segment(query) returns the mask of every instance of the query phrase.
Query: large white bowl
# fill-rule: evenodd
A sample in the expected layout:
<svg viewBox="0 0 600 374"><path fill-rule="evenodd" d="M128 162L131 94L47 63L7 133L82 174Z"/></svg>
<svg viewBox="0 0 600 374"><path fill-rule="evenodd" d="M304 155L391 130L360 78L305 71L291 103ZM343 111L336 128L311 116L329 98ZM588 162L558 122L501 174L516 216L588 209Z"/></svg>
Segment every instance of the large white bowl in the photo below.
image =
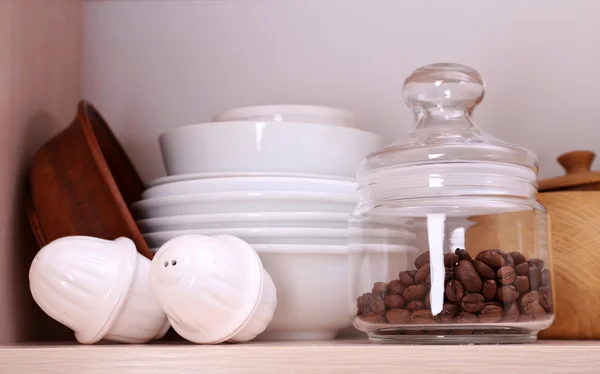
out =
<svg viewBox="0 0 600 374"><path fill-rule="evenodd" d="M244 177L206 178L182 181L159 185L148 189L143 192L142 197L144 199L167 196L201 193L232 191L296 191L321 192L351 194L356 193L357 183L348 181L325 179L293 177L270 177Z"/></svg>
<svg viewBox="0 0 600 374"><path fill-rule="evenodd" d="M214 117L212 121L245 121L249 120L256 121L278 121L314 123L341 126L356 127L358 122L356 115L348 111L332 107L311 105L299 105L269 105L249 106L233 108L223 111Z"/></svg>
<svg viewBox="0 0 600 374"><path fill-rule="evenodd" d="M373 133L351 128L310 123L233 121L231 122L216 122L184 126L165 133L160 136L160 144L168 175L195 173L218 172L273 172L306 173L354 177L359 161L368 154L382 147L382 137Z"/></svg>
<svg viewBox="0 0 600 374"><path fill-rule="evenodd" d="M277 191L267 192L250 192L238 191L235 192L207 193L160 197L142 200L131 205L132 214L138 219L194 214L225 213L246 213L272 211L272 212L299 211L329 212L348 213L352 211L357 198L352 194L341 194L310 192Z"/></svg>
<svg viewBox="0 0 600 374"><path fill-rule="evenodd" d="M256 213L239 213L217 214L187 215L179 216L163 217L140 220L136 222L142 233L148 233L160 231L185 230L231 228L256 227L301 227L332 228L345 229L347 226L348 214L344 213L312 212L258 212Z"/></svg>
<svg viewBox="0 0 600 374"><path fill-rule="evenodd" d="M159 247L168 241L179 236L194 234L207 236L224 235L230 235L235 236L251 244L259 243L268 244L279 244L283 243L304 244L335 245L346 245L348 241L349 230L343 229L288 227L248 227L242 228L203 229L195 230L180 230L153 232L142 235L150 247ZM411 243L417 236L411 232L406 230L368 229L361 232L363 241L369 243L380 243L383 236L386 242L395 245L405 245Z"/></svg>
<svg viewBox="0 0 600 374"><path fill-rule="evenodd" d="M264 267L270 274L278 290L278 305L273 319L263 334L258 336L257 340L324 340L333 339L342 330L350 326L355 315L356 295L351 294L351 276L358 276L350 266L349 250L347 246L299 245L286 244L274 245L252 244L253 248L258 252ZM387 246L386 251L370 246L368 250L374 250L370 257L375 266L389 268L394 271L408 268L405 253L417 252L415 248L404 246Z"/></svg>

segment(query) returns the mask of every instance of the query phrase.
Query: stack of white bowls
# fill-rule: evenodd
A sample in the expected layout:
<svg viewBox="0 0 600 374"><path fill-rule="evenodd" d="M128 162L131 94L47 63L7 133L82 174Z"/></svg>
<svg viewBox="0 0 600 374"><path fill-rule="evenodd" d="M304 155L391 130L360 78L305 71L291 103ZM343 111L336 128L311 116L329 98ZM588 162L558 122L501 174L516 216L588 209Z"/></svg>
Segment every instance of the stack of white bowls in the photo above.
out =
<svg viewBox="0 0 600 374"><path fill-rule="evenodd" d="M261 338L279 340L320 339L334 338L338 331L352 325L352 311L349 307L348 250L347 220L356 203L356 189L355 174L358 163L365 155L382 147L381 136L357 128L356 118L350 113L334 108L292 105L236 108L217 115L213 122L180 127L161 135L160 143L168 176L153 180L142 199L131 207L147 243L155 251L168 240L184 234L218 235L225 234L237 236L252 245L258 252L265 268L271 275L278 290L278 307L273 321ZM411 234L407 231L398 231L399 241L404 241ZM380 234L374 227L373 238Z"/></svg>

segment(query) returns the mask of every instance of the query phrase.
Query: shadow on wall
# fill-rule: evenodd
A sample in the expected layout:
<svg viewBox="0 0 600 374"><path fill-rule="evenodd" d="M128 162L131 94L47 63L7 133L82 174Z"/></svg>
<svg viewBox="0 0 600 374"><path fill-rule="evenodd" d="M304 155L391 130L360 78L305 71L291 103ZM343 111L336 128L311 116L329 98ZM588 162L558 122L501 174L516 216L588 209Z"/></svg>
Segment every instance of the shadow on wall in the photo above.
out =
<svg viewBox="0 0 600 374"><path fill-rule="evenodd" d="M37 112L26 124L26 129L21 134L22 138L17 143L25 146L19 150L21 154L15 155L13 159L18 163L18 174L13 183L14 198L12 199L11 214L14 219L9 223L13 226L6 231L10 237L9 241L12 245L13 272L10 286L13 291L13 307L16 312L17 336L24 341L69 341L74 340L73 332L48 316L37 306L30 293L28 276L29 267L39 248L29 224L25 207L25 198L28 188L28 175L29 165L34 154L45 142L65 127L65 124L60 124L50 114L43 112Z"/></svg>

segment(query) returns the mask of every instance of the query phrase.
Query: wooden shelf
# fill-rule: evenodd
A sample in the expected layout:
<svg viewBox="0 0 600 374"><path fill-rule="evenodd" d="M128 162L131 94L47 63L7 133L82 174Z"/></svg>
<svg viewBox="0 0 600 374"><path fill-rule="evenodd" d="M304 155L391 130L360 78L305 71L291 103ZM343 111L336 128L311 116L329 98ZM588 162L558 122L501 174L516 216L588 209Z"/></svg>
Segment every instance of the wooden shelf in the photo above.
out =
<svg viewBox="0 0 600 374"><path fill-rule="evenodd" d="M0 368L3 373L29 372L60 373L126 373L130 374L175 373L342 373L401 372L474 374L479 373L567 373L571 374L596 372L600 364L600 342L566 341L543 341L522 345L434 346L379 345L363 341L338 341L334 342L304 343L256 343L232 345L202 346L186 344L114 345L85 346L73 344L57 345L25 345L7 346L0 348Z"/></svg>

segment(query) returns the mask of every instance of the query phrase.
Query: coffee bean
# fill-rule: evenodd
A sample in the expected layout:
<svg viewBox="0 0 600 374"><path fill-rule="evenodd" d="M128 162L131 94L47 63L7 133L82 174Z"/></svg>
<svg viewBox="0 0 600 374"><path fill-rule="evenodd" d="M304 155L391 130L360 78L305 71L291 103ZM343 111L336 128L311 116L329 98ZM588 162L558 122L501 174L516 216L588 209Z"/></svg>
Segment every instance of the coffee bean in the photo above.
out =
<svg viewBox="0 0 600 374"><path fill-rule="evenodd" d="M409 269L408 274L413 278L413 280L416 274L417 270L412 269L414 270L410 270Z"/></svg>
<svg viewBox="0 0 600 374"><path fill-rule="evenodd" d="M511 254L507 254L504 256L505 262L505 266L509 266L513 267L515 266L515 262L514 259Z"/></svg>
<svg viewBox="0 0 600 374"><path fill-rule="evenodd" d="M479 322L486 323L494 323L499 321L503 318L504 314L503 308L499 306L489 305L482 308L478 315Z"/></svg>
<svg viewBox="0 0 600 374"><path fill-rule="evenodd" d="M410 311L404 309L400 309L394 308L395 309L391 309L386 312L386 318L390 324L403 324L408 323L411 319L411 315Z"/></svg>
<svg viewBox="0 0 600 374"><path fill-rule="evenodd" d="M533 265L530 264L529 271L530 288L535 291L539 286L541 282L541 271L537 266Z"/></svg>
<svg viewBox="0 0 600 374"><path fill-rule="evenodd" d="M455 276L462 284L464 289L469 292L480 292L482 287L482 281L473 265L469 261L461 260L458 265L454 269Z"/></svg>
<svg viewBox="0 0 600 374"><path fill-rule="evenodd" d="M486 250L479 253L476 257L476 259L484 263L493 269L496 270L500 268L505 265L505 261L503 255L499 252L495 250Z"/></svg>
<svg viewBox="0 0 600 374"><path fill-rule="evenodd" d="M552 298L551 290L549 286L544 286L539 288L539 301L540 305L548 311L550 311L553 303Z"/></svg>
<svg viewBox="0 0 600 374"><path fill-rule="evenodd" d="M513 284L518 292L522 294L528 292L530 288L529 278L527 276L521 275L520 276L516 276L515 280Z"/></svg>
<svg viewBox="0 0 600 374"><path fill-rule="evenodd" d="M422 309L420 310L415 310L411 315L411 319L422 318L433 318L432 312L430 310L426 309Z"/></svg>
<svg viewBox="0 0 600 374"><path fill-rule="evenodd" d="M530 322L533 320L533 316L530 314L521 314L518 318L516 322L520 322L518 323L525 322Z"/></svg>
<svg viewBox="0 0 600 374"><path fill-rule="evenodd" d="M384 300L378 295L373 295L369 305L373 313L380 315L384 314L386 309Z"/></svg>
<svg viewBox="0 0 600 374"><path fill-rule="evenodd" d="M533 258L529 260L530 267L531 266L535 266L539 269L541 270L543 269L545 264L543 260L538 258Z"/></svg>
<svg viewBox="0 0 600 374"><path fill-rule="evenodd" d="M514 260L515 266L527 261L526 257L521 253L519 252L510 252L510 254Z"/></svg>
<svg viewBox="0 0 600 374"><path fill-rule="evenodd" d="M425 307L429 309L431 307L430 298L430 293L429 291L425 297L424 301Z"/></svg>
<svg viewBox="0 0 600 374"><path fill-rule="evenodd" d="M402 308L406 302L406 301L402 295L394 294L389 294L385 299L385 305L390 308Z"/></svg>
<svg viewBox="0 0 600 374"><path fill-rule="evenodd" d="M453 268L450 268L446 267L445 270L445 282L447 282L454 279L454 272Z"/></svg>
<svg viewBox="0 0 600 374"><path fill-rule="evenodd" d="M541 271L541 285L544 286L550 286L551 284L551 277L549 269L545 269Z"/></svg>
<svg viewBox="0 0 600 374"><path fill-rule="evenodd" d="M364 293L360 298L360 299L362 303L360 307L361 313L361 314L365 315L366 314L372 313L372 311L370 305L373 298L373 295L370 293Z"/></svg>
<svg viewBox="0 0 600 374"><path fill-rule="evenodd" d="M413 300L406 304L406 305L404 308L410 311L420 310L421 309L425 309L426 307L423 301L419 300Z"/></svg>
<svg viewBox="0 0 600 374"><path fill-rule="evenodd" d="M496 298L499 301L505 304L509 304L517 300L519 296L519 293L514 286L510 285L504 285L499 287L498 288Z"/></svg>
<svg viewBox="0 0 600 374"><path fill-rule="evenodd" d="M458 302L463 298L464 294L464 289L462 285L459 281L455 280L452 280L446 284L445 288L445 292L446 298L450 301L454 302Z"/></svg>
<svg viewBox="0 0 600 374"><path fill-rule="evenodd" d="M526 276L524 275L528 276L529 274L529 266L528 262L523 262L515 266L515 271L517 275Z"/></svg>
<svg viewBox="0 0 600 374"><path fill-rule="evenodd" d="M509 323L516 322L519 318L520 314L521 314L518 306L517 303L512 303L506 310L504 316L503 321Z"/></svg>
<svg viewBox="0 0 600 374"><path fill-rule="evenodd" d="M452 267L458 264L459 260L459 258L458 254L454 253L446 253L444 256L444 263L445 267Z"/></svg>
<svg viewBox="0 0 600 374"><path fill-rule="evenodd" d="M373 284L372 293L375 294L380 294L384 299L388 292L388 284L384 282L377 282Z"/></svg>
<svg viewBox="0 0 600 374"><path fill-rule="evenodd" d="M534 320L544 320L548 318L544 308L539 305L537 305L533 310L532 315Z"/></svg>
<svg viewBox="0 0 600 374"><path fill-rule="evenodd" d="M438 323L435 319L431 318L425 318L421 317L423 318L418 318L412 319L410 323L413 324L436 324Z"/></svg>
<svg viewBox="0 0 600 374"><path fill-rule="evenodd" d="M497 285L495 281L490 279L484 282L482 288L482 293L486 301L487 300L492 300L495 298L497 290Z"/></svg>
<svg viewBox="0 0 600 374"><path fill-rule="evenodd" d="M431 284L431 277L432 276L428 275L424 282L427 286L428 285L429 288Z"/></svg>
<svg viewBox="0 0 600 374"><path fill-rule="evenodd" d="M482 279L495 279L496 275L495 271L493 270L488 266L484 263L478 260L474 260L476 261L473 261L473 265Z"/></svg>
<svg viewBox="0 0 600 374"><path fill-rule="evenodd" d="M500 249L491 249L489 250L495 252L499 254L503 257L504 257L508 254L506 253Z"/></svg>
<svg viewBox="0 0 600 374"><path fill-rule="evenodd" d="M461 309L464 311L472 313L476 313L483 309L485 301L484 297L480 294L474 293L470 293L472 294L465 295L462 299L460 303Z"/></svg>
<svg viewBox="0 0 600 374"><path fill-rule="evenodd" d="M502 266L496 273L496 275L500 284L507 285L512 284L516 278L516 274L515 269L509 266Z"/></svg>
<svg viewBox="0 0 600 374"><path fill-rule="evenodd" d="M419 284L415 285L411 285L406 288L403 293L403 296L406 300L410 301L415 300L419 300L424 298L428 291L428 289L427 285L423 284Z"/></svg>
<svg viewBox="0 0 600 374"><path fill-rule="evenodd" d="M459 261L472 261L472 259L469 253L464 249L458 249L458 247L455 251L455 255L456 253L459 257Z"/></svg>
<svg viewBox="0 0 600 374"><path fill-rule="evenodd" d="M362 320L369 323L385 323L387 322L385 318L383 316L371 313L358 317Z"/></svg>
<svg viewBox="0 0 600 374"><path fill-rule="evenodd" d="M414 278L416 284L417 283L421 283L425 281L430 274L430 265L431 264L427 263L423 265L422 265L417 272Z"/></svg>
<svg viewBox="0 0 600 374"><path fill-rule="evenodd" d="M406 288L406 286L399 280L398 279L391 281L388 285L388 289L389 293L394 294L402 294L402 293Z"/></svg>
<svg viewBox="0 0 600 374"><path fill-rule="evenodd" d="M418 269L419 269L426 264L429 264L430 260L430 255L429 251L425 252L424 252L420 255L417 258L414 262L415 267Z"/></svg>
<svg viewBox="0 0 600 374"><path fill-rule="evenodd" d="M457 304L453 303L443 303L443 308L439 315L442 316L454 316L458 313L459 309Z"/></svg>
<svg viewBox="0 0 600 374"><path fill-rule="evenodd" d="M403 285L408 286L413 285L414 283L414 278L411 276L410 276L408 271L404 271L406 272L400 272L399 275L399 280Z"/></svg>
<svg viewBox="0 0 600 374"><path fill-rule="evenodd" d="M540 305L539 302L539 295L538 291L532 291L520 297L520 303L521 311L526 314L532 314L536 308Z"/></svg>
<svg viewBox="0 0 600 374"><path fill-rule="evenodd" d="M357 314L359 315L362 314L363 296L364 295L362 295L358 297L356 301Z"/></svg>
<svg viewBox="0 0 600 374"><path fill-rule="evenodd" d="M465 324L472 323L476 323L478 322L478 318L475 314L463 311L458 314L455 319L456 323Z"/></svg>

